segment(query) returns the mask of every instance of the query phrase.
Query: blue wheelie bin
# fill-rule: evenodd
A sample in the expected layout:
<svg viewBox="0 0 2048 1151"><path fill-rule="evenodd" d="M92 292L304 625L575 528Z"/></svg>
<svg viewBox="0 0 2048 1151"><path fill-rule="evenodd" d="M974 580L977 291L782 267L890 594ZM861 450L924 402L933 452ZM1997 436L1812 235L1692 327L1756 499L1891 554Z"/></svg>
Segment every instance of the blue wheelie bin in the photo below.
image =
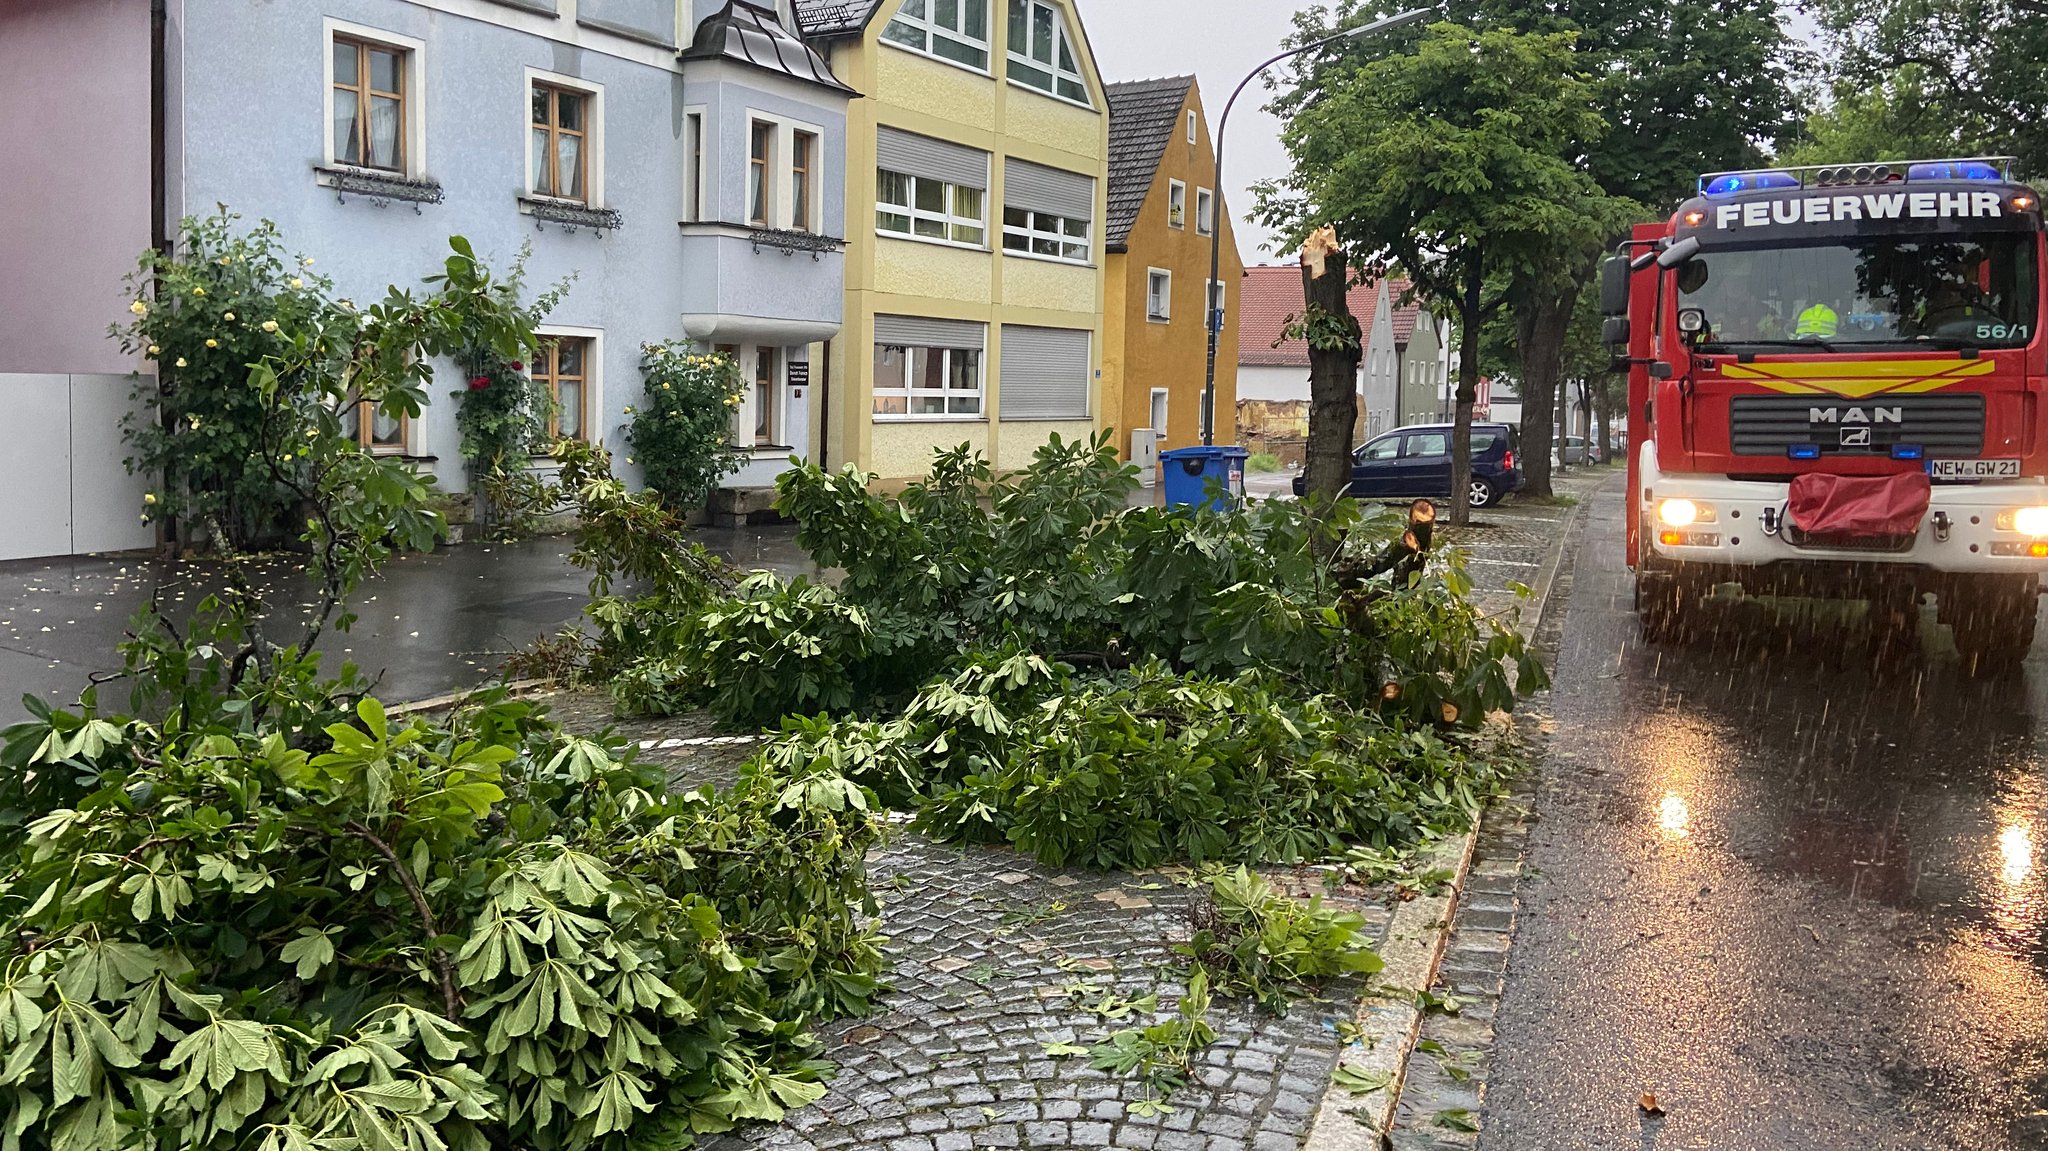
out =
<svg viewBox="0 0 2048 1151"><path fill-rule="evenodd" d="M1244 447L1230 446L1197 446L1170 450L1160 454L1166 506L1208 507L1220 511L1233 510L1243 504L1245 462L1249 453ZM1211 484L1220 485L1220 491L1212 488Z"/></svg>

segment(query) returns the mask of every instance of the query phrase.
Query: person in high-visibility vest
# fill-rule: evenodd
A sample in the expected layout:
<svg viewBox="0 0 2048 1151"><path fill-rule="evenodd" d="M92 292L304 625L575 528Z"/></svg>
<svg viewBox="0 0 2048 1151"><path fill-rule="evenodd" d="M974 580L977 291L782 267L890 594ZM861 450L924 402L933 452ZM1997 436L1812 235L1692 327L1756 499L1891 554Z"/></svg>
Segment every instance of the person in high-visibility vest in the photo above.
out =
<svg viewBox="0 0 2048 1151"><path fill-rule="evenodd" d="M1807 338L1828 339L1837 336L1840 326L1840 318L1837 312L1824 301L1817 301L1799 314L1794 334L1795 338L1803 339Z"/></svg>

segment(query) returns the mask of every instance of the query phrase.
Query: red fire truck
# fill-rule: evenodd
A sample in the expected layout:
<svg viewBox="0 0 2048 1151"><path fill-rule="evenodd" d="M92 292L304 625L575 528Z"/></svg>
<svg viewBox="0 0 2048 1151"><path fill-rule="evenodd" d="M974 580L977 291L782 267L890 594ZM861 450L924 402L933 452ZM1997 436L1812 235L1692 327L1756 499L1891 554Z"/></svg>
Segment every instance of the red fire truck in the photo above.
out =
<svg viewBox="0 0 2048 1151"><path fill-rule="evenodd" d="M2015 179L2010 158L1980 158L1709 173L1667 222L1641 226L1601 273L1605 336L1629 374L1628 561L1636 573L1636 604L1649 639L1673 637L1718 584L1739 583L1750 593L1868 599L1880 643L1910 643L1923 596L1932 594L1971 671L1992 674L2016 666L2034 640L2039 577L2048 567L2048 354L2042 338L2044 222L2038 193Z"/></svg>

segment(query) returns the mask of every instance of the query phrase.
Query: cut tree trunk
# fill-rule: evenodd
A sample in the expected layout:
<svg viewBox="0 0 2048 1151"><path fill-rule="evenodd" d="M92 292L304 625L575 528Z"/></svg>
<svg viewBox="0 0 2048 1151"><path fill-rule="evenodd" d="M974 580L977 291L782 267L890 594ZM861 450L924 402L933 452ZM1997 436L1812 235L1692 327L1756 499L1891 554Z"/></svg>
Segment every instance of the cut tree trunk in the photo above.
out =
<svg viewBox="0 0 2048 1151"><path fill-rule="evenodd" d="M1311 390L1304 481L1305 493L1333 500L1345 494L1350 483L1354 427L1358 418L1357 375L1362 356L1361 327L1348 308L1349 275L1347 253L1337 248L1326 255L1322 276L1314 276L1311 264L1303 261L1304 315L1310 344Z"/></svg>

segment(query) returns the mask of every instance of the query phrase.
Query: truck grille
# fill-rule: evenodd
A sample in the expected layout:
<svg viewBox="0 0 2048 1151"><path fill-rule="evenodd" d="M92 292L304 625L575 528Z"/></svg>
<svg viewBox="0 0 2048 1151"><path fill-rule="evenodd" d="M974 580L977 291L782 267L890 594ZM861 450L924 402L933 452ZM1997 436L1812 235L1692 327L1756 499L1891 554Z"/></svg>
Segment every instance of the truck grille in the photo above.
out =
<svg viewBox="0 0 2048 1151"><path fill-rule="evenodd" d="M1985 400L1981 394L1887 396L1855 401L1831 396L1739 396L1730 398L1731 441L1735 455L1784 457L1794 445L1816 445L1824 456L1888 456L1895 444L1919 445L1928 457L1978 457L1983 453Z"/></svg>

